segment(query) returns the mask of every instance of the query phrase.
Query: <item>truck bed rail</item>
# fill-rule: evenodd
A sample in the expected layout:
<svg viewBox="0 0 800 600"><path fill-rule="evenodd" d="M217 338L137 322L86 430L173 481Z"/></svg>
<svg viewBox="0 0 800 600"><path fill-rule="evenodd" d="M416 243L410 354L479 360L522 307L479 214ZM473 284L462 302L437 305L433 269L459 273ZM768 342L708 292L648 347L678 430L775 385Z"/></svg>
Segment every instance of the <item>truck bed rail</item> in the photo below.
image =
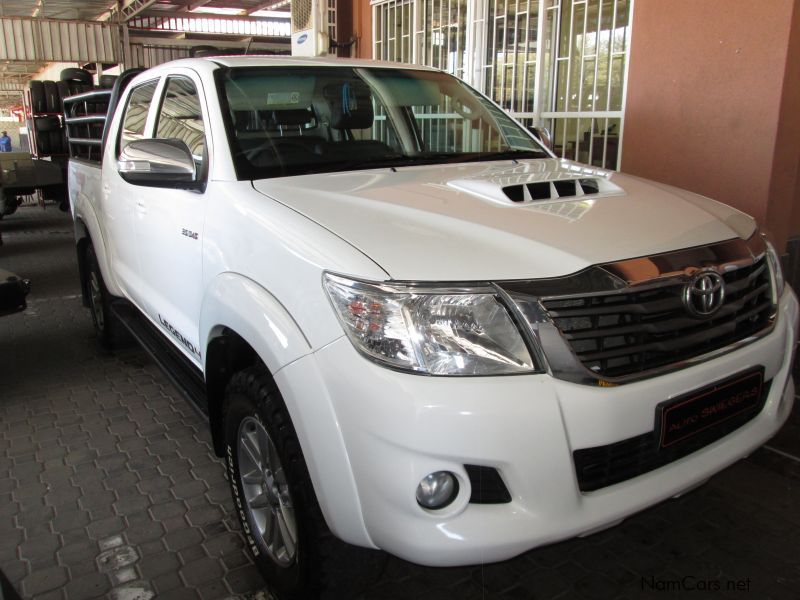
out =
<svg viewBox="0 0 800 600"><path fill-rule="evenodd" d="M70 157L100 162L103 136L112 90L108 89L97 89L68 97L63 99L64 113L64 120Z"/></svg>

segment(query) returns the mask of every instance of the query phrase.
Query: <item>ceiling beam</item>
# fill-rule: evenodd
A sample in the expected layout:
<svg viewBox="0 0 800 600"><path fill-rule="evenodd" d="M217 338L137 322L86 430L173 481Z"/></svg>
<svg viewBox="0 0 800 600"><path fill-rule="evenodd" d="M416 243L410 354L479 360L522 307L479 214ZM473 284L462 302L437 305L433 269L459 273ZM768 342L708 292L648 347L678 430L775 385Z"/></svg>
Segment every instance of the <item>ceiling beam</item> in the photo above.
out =
<svg viewBox="0 0 800 600"><path fill-rule="evenodd" d="M197 8L203 7L213 0L193 0L185 5L185 9L189 12Z"/></svg>
<svg viewBox="0 0 800 600"><path fill-rule="evenodd" d="M244 11L244 14L250 15L261 10L265 10L274 9L290 3L285 0L275 1L277 0L268 0L257 5ZM287 17L290 15L287 11Z"/></svg>
<svg viewBox="0 0 800 600"><path fill-rule="evenodd" d="M124 0L118 8L112 9L102 15L97 19L100 21L117 21L117 15L120 15L121 21L125 22L144 11L157 2L157 0Z"/></svg>
<svg viewBox="0 0 800 600"><path fill-rule="evenodd" d="M159 18L169 19L174 18L205 19L212 19L225 21L230 20L244 21L253 23L274 21L276 23L284 23L288 21L291 16L287 12L285 18L279 17L249 17L245 15L219 15L204 13L192 13L181 11L147 10L142 14L136 16L140 19Z"/></svg>
<svg viewBox="0 0 800 600"><path fill-rule="evenodd" d="M200 37L180 39L172 38L148 36L139 36L131 35L131 43L151 46L162 47L176 46L183 47L190 47L195 46L201 43L215 46L221 49L228 48L245 50L247 44L242 41L230 41L222 40L216 37L211 37L217 34L211 34L207 37ZM290 45L286 42L257 41L257 37L251 44L251 50L257 49L281 51L290 49Z"/></svg>

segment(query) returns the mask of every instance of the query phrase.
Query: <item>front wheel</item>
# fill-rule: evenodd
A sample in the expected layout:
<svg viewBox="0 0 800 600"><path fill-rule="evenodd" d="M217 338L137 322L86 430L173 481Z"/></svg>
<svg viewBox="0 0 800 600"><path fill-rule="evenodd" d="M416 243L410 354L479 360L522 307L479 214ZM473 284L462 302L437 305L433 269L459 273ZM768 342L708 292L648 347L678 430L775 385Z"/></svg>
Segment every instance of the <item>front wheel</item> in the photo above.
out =
<svg viewBox="0 0 800 600"><path fill-rule="evenodd" d="M257 567L266 580L282 598L312 598L319 593L319 559L315 539L326 533L297 438L283 402L271 379L263 368L250 368L234 375L227 387L225 420L226 460L235 509L251 554Z"/></svg>
<svg viewBox="0 0 800 600"><path fill-rule="evenodd" d="M366 576L374 578L380 569L375 563L386 560L382 553L349 546L331 535L321 513L298 439L282 397L266 369L259 366L246 369L232 376L226 390L225 427L226 461L235 510L253 560L272 591L280 600L317 598L327 590L325 597L351 597ZM346 595L339 594L340 585L348 587Z"/></svg>

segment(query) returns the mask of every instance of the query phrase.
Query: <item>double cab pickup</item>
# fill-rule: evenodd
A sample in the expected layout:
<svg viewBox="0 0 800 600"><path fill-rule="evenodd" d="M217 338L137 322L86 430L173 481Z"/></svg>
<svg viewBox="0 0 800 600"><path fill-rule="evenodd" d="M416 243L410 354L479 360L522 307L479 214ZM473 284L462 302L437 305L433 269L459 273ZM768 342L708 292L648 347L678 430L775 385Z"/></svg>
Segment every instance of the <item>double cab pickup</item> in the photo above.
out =
<svg viewBox="0 0 800 600"><path fill-rule="evenodd" d="M452 76L432 69L371 61L253 57L209 57L181 60L120 77L112 90L90 92L66 101L70 143L69 188L84 297L100 341L108 346L131 334L149 350L187 397L208 417L215 450L227 465L233 504L254 560L275 592L285 598L311 598L330 582L328 568L357 547L378 549L423 565L448 566L503 560L547 543L605 528L642 509L692 488L756 449L777 432L791 411L795 391L790 371L797 337L798 303L782 276L778 254L751 217L716 201L668 186L558 158L540 140L487 98Z"/></svg>

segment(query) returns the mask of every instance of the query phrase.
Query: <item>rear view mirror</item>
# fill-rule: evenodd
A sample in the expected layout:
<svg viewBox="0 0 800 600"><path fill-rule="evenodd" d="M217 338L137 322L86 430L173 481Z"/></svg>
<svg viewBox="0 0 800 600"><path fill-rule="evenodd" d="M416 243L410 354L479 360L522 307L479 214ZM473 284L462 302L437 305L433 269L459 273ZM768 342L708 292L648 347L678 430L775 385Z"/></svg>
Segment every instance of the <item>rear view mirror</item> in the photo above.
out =
<svg viewBox="0 0 800 600"><path fill-rule="evenodd" d="M198 187L198 175L194 159L188 146L184 141L177 139L146 139L129 142L121 151L118 161L118 171L122 178L131 184L157 187L192 188Z"/></svg>

